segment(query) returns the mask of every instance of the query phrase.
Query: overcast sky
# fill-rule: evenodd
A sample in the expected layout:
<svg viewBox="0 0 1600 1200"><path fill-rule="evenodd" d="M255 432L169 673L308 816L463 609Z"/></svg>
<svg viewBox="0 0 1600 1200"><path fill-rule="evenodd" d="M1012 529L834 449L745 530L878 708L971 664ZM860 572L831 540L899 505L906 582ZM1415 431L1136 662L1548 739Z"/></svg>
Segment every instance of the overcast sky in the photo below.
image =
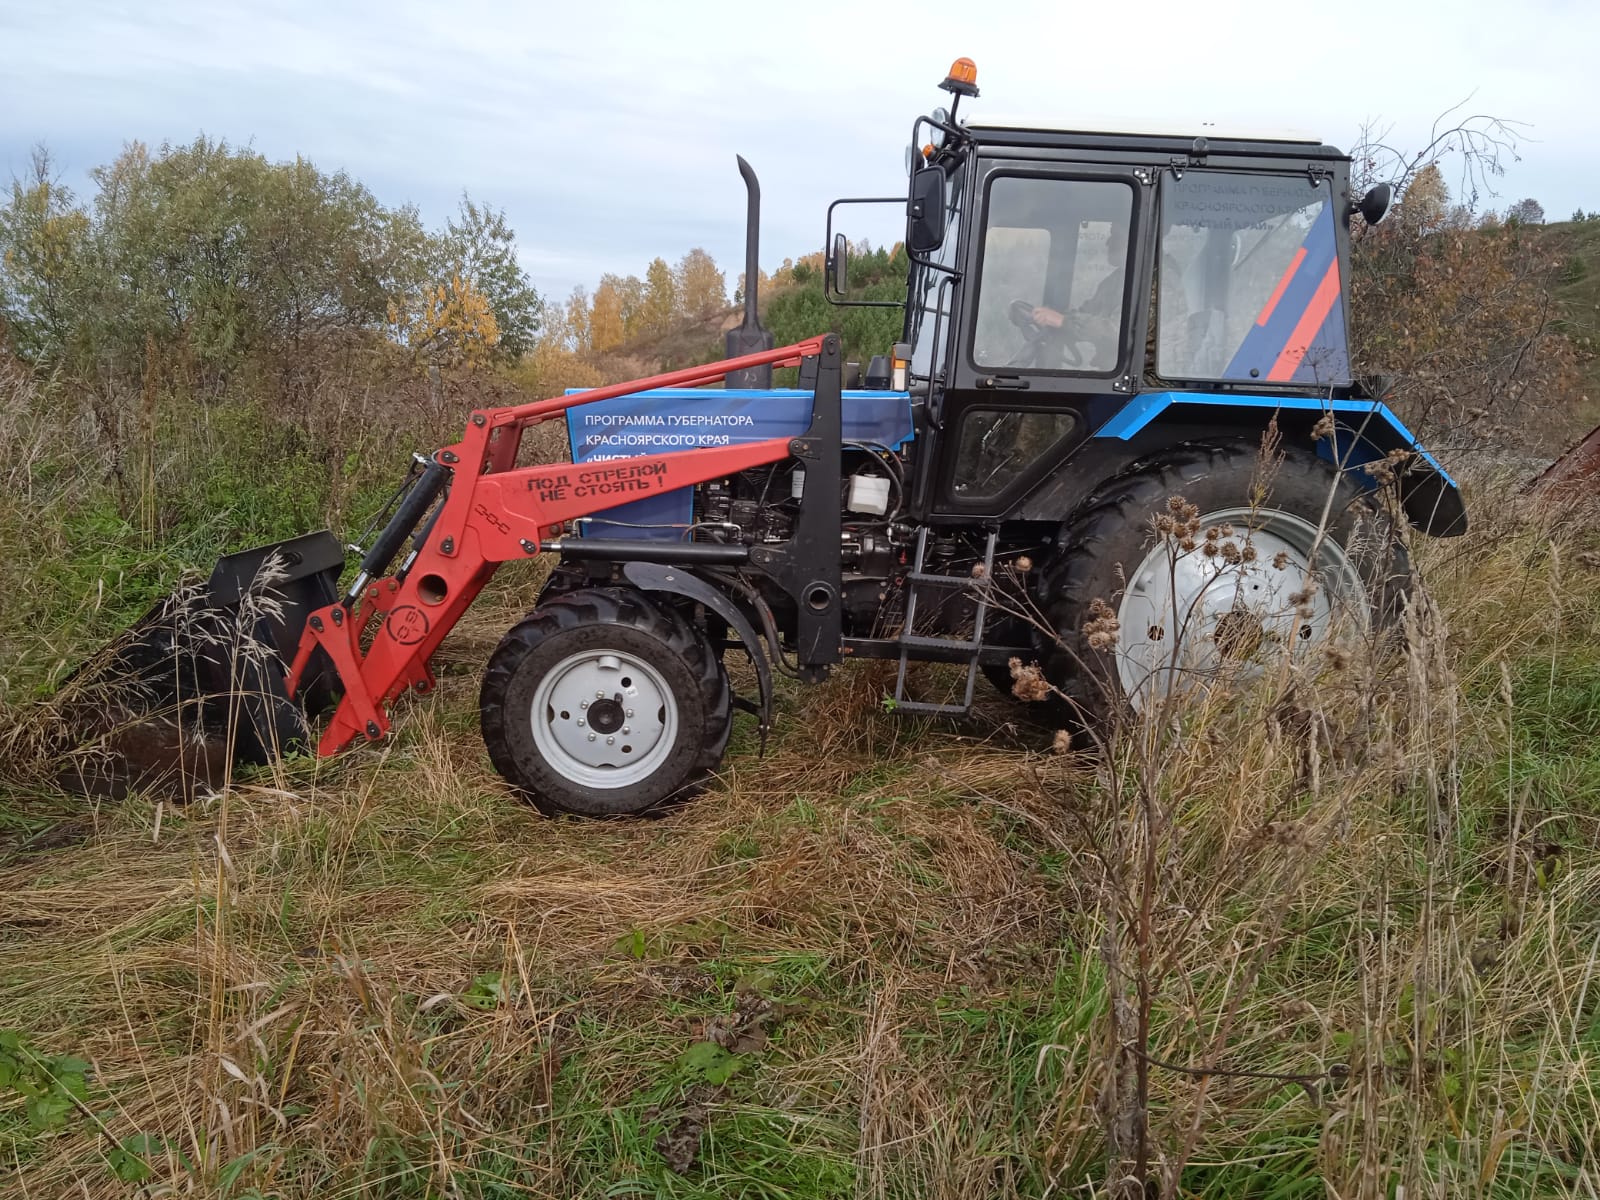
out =
<svg viewBox="0 0 1600 1200"><path fill-rule="evenodd" d="M920 3L588 2L282 0L245 6L224 0L0 0L0 176L21 173L32 144L47 143L69 183L84 191L88 168L111 160L126 141L187 141L201 131L280 159L301 153L325 169L345 168L388 203L414 202L431 225L443 222L463 190L506 210L537 288L558 297L608 271L642 274L648 260L704 245L734 279L742 263L743 193L733 156L742 152L762 176L765 266L821 247L825 205L834 197L900 193L912 117L948 100L935 86L957 54L977 60L982 94L970 113L1166 117L1300 128L1345 147L1369 121L1392 128L1391 141L1418 146L1438 113L1471 95L1470 109L1526 122L1525 139L1487 206L1535 196L1553 218L1600 206L1600 0L1413 0L1337 5L1268 0L1145 0L1144 4L924 0ZM859 230L880 239L890 226Z"/></svg>

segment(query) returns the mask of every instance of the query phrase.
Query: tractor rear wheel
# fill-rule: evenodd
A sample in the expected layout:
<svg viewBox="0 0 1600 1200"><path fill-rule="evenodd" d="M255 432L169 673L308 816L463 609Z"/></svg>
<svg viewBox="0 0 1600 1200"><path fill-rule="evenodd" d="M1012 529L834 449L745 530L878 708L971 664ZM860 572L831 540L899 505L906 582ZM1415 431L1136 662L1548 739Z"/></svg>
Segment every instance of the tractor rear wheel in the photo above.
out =
<svg viewBox="0 0 1600 1200"><path fill-rule="evenodd" d="M1389 520L1344 473L1308 451L1290 448L1266 480L1265 497L1256 495L1262 452L1255 444L1242 441L1182 445L1145 461L1110 483L1063 529L1062 552L1044 573L1041 609L1056 635L1040 658L1045 675L1080 723L1100 726L1180 697L1197 699L1221 687L1246 684L1280 661L1359 641L1396 620L1411 582L1409 559Z"/></svg>
<svg viewBox="0 0 1600 1200"><path fill-rule="evenodd" d="M490 659L480 691L482 733L495 768L541 811L602 817L640 814L695 792L721 760L731 729L731 694L725 671L704 637L674 611L628 589L600 588L565 592L539 605L505 635Z"/></svg>

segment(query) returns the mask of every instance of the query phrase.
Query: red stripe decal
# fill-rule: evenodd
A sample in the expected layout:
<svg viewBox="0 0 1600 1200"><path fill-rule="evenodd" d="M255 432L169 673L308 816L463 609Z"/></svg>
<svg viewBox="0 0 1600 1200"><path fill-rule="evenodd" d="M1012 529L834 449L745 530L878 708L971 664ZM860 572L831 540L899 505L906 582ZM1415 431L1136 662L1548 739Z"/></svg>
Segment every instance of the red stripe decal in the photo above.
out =
<svg viewBox="0 0 1600 1200"><path fill-rule="evenodd" d="M1302 246L1296 253L1291 262L1258 316L1255 323L1258 327L1265 326L1272 315L1295 274L1307 255L1306 249Z"/></svg>
<svg viewBox="0 0 1600 1200"><path fill-rule="evenodd" d="M1312 297L1310 303L1291 334L1283 350L1267 374L1269 381L1283 381L1292 378L1339 295L1340 287L1337 261L1331 264Z"/></svg>

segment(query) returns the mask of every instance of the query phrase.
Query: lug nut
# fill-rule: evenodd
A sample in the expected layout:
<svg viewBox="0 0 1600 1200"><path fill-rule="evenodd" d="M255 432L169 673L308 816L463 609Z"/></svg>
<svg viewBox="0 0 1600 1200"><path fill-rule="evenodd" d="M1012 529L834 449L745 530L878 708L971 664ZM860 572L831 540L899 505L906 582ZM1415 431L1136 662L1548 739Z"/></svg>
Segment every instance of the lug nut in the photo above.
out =
<svg viewBox="0 0 1600 1200"><path fill-rule="evenodd" d="M596 741L596 737L597 735L591 732L588 736L588 741L592 742Z"/></svg>
<svg viewBox="0 0 1600 1200"><path fill-rule="evenodd" d="M635 715L633 710L626 710L627 717L631 718Z"/></svg>
<svg viewBox="0 0 1600 1200"><path fill-rule="evenodd" d="M607 745L614 745L615 740L614 736L607 736L606 741Z"/></svg>
<svg viewBox="0 0 1600 1200"><path fill-rule="evenodd" d="M580 709L586 709L589 705L589 701L586 700L580 703Z"/></svg>
<svg viewBox="0 0 1600 1200"><path fill-rule="evenodd" d="M597 699L603 699L605 695L604 690L597 690L596 695Z"/></svg>
<svg viewBox="0 0 1600 1200"><path fill-rule="evenodd" d="M585 725L585 722L583 718L579 718L577 721L577 725L581 727Z"/></svg>

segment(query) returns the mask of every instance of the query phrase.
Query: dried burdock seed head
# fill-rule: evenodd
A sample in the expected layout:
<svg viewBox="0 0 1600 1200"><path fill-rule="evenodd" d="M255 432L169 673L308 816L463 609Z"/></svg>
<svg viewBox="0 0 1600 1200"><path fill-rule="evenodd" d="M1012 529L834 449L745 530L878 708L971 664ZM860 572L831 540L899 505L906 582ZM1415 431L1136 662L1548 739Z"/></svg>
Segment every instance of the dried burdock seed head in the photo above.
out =
<svg viewBox="0 0 1600 1200"><path fill-rule="evenodd" d="M1185 502L1183 496L1175 495L1169 497L1167 501L1167 508L1169 512L1176 515L1182 513L1185 506Z"/></svg>
<svg viewBox="0 0 1600 1200"><path fill-rule="evenodd" d="M1063 729L1058 729L1055 734L1051 746L1051 751L1056 754L1065 754L1070 752L1072 748L1072 737L1070 731Z"/></svg>
<svg viewBox="0 0 1600 1200"><path fill-rule="evenodd" d="M1231 564L1238 563L1241 558L1241 553L1237 544L1231 540L1221 543L1220 552L1224 560Z"/></svg>
<svg viewBox="0 0 1600 1200"><path fill-rule="evenodd" d="M986 568L984 564L980 563L975 563L971 570L971 577L977 579L985 578L986 573Z"/></svg>
<svg viewBox="0 0 1600 1200"><path fill-rule="evenodd" d="M1362 469L1381 485L1386 486L1394 483L1399 475L1406 471L1415 455L1414 451L1397 449L1389 452L1383 459L1365 464Z"/></svg>
<svg viewBox="0 0 1600 1200"><path fill-rule="evenodd" d="M1326 412L1314 426L1311 432L1313 442L1334 436L1336 425L1332 412Z"/></svg>
<svg viewBox="0 0 1600 1200"><path fill-rule="evenodd" d="M1024 664L1020 658L1014 656L1008 660L1008 668L1013 680L1012 693L1015 698L1025 702L1038 702L1047 698L1051 689L1037 664Z"/></svg>
<svg viewBox="0 0 1600 1200"><path fill-rule="evenodd" d="M1274 568L1280 571L1286 569L1289 564L1291 557L1288 551L1279 551L1274 556L1272 560L1272 564Z"/></svg>
<svg viewBox="0 0 1600 1200"><path fill-rule="evenodd" d="M1033 563L1030 557L1024 555L1018 557L1015 561L1015 566L1018 571L1024 573L1029 571L1033 568Z"/></svg>
<svg viewBox="0 0 1600 1200"><path fill-rule="evenodd" d="M1120 631L1120 623L1116 615L1102 599L1096 598L1091 601L1088 620L1083 630L1091 650L1108 650L1116 645Z"/></svg>
<svg viewBox="0 0 1600 1200"><path fill-rule="evenodd" d="M1315 614L1311 602L1317 591L1316 581L1309 579L1304 582L1303 589L1291 594L1288 598L1290 605L1294 607L1296 614L1303 619L1309 619Z"/></svg>

